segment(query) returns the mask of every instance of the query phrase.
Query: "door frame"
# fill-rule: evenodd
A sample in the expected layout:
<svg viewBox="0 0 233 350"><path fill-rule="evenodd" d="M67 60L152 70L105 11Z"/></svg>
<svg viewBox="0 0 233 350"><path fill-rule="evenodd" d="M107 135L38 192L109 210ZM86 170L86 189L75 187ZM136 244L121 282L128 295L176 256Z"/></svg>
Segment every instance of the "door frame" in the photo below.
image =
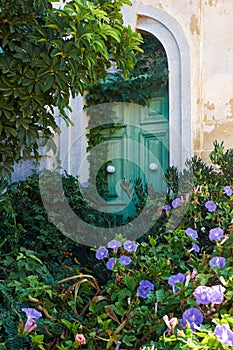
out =
<svg viewBox="0 0 233 350"><path fill-rule="evenodd" d="M131 25L137 32L145 32L154 36L160 41L166 51L169 71L169 128L170 160L170 165L176 166L181 170L185 168L185 163L193 154L193 145L191 113L191 63L189 46L187 40L183 31L176 19L164 11L149 5L137 4L133 2L133 8L136 14L136 24L135 17L127 13L127 6L123 9L124 21L125 25Z"/></svg>

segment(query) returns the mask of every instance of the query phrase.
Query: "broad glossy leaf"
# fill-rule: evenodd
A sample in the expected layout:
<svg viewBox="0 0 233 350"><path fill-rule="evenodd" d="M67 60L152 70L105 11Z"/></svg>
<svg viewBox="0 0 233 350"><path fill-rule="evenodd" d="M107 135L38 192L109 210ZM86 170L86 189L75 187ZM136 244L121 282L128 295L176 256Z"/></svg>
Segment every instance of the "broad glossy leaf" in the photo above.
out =
<svg viewBox="0 0 233 350"><path fill-rule="evenodd" d="M45 91L49 90L53 85L54 83L54 77L51 75L50 75L45 79L44 83Z"/></svg>

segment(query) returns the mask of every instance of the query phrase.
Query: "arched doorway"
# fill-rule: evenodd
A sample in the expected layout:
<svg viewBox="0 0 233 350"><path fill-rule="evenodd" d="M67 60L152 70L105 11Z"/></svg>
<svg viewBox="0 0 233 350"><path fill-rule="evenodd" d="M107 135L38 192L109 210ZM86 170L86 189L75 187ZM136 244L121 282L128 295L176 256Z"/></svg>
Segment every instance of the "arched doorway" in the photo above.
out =
<svg viewBox="0 0 233 350"><path fill-rule="evenodd" d="M136 207L141 204L138 192L144 197L149 185L155 192L162 193L167 188L164 179L164 175L169 165L169 146L168 67L166 53L161 43L152 35L142 32L144 40L143 49L143 54L139 54L135 70L129 80L125 80L115 74L109 76L106 82L101 83L90 88L87 102L95 107L90 108L89 145L90 183L94 184L103 200L99 202L99 209L112 213L120 213L124 216L134 216ZM140 191L135 190L137 182L140 182Z"/></svg>
<svg viewBox="0 0 233 350"><path fill-rule="evenodd" d="M169 113L170 117L169 124L170 163L170 165L176 165L180 170L184 169L186 160L192 156L193 152L191 112L191 79L190 75L191 69L191 63L189 46L183 31L178 22L171 15L164 11L152 6L141 4L137 4L136 9L137 20L135 30L149 33L157 38L162 44L167 54L169 74ZM128 23L132 25L134 23Z"/></svg>

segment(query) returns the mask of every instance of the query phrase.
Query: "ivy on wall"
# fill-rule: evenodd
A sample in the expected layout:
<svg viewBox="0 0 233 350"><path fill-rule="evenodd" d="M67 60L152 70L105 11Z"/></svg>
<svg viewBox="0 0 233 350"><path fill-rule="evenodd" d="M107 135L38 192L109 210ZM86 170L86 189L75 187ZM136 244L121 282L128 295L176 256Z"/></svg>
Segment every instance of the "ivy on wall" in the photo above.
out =
<svg viewBox="0 0 233 350"><path fill-rule="evenodd" d="M88 93L86 96L86 102L87 106L91 106L104 103L113 102L128 102L137 103L142 105L146 105L148 101L159 87L166 86L168 82L168 67L166 53L160 42L153 36L146 34L142 34L143 40L142 48L144 53L138 52L137 55L137 62L133 71L132 69L130 78L124 78L123 74L120 71L109 73L105 80L100 80L98 84L90 85L88 87Z"/></svg>

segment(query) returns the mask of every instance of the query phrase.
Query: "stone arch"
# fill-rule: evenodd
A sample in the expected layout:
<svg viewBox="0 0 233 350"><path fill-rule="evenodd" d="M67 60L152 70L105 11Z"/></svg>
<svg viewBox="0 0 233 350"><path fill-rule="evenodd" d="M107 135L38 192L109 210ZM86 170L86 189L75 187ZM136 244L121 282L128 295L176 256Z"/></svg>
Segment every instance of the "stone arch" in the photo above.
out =
<svg viewBox="0 0 233 350"><path fill-rule="evenodd" d="M190 52L188 44L182 29L176 20L167 13L159 9L147 5L139 4L136 9L137 18L135 28L137 31L146 32L156 37L162 44L167 54L169 73L169 120L170 134L169 138L170 148L170 165L175 165L182 169L184 168L186 159L192 157L192 134L191 111L191 95L190 72Z"/></svg>

